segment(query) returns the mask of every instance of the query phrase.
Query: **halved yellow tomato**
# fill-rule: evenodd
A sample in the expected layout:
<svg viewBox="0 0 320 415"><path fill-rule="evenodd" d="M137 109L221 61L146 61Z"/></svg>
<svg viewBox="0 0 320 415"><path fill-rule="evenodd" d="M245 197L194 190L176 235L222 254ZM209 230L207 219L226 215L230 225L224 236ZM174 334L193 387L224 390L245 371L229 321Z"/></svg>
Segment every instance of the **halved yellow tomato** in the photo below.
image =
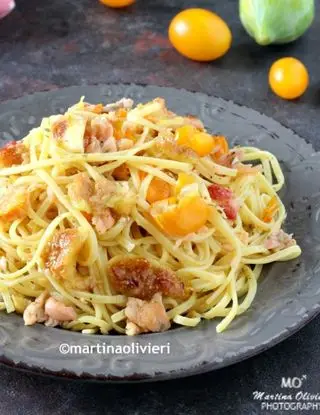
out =
<svg viewBox="0 0 320 415"><path fill-rule="evenodd" d="M209 215L209 207L203 199L199 196L186 196L181 199L176 208L167 211L159 215L157 215L155 219L164 232L171 236L182 237L191 233L199 231L207 222Z"/></svg>

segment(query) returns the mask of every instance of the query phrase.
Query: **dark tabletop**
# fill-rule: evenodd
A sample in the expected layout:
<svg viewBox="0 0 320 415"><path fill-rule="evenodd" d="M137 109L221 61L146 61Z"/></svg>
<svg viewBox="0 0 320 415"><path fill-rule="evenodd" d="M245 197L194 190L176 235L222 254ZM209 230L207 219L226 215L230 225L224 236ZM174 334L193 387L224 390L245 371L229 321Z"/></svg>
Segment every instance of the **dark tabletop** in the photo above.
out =
<svg viewBox="0 0 320 415"><path fill-rule="evenodd" d="M320 59L319 49L320 29L320 15L318 12L314 25L304 37L293 44L279 47L259 47L245 33L238 18L238 2L234 0L189 1L185 0L138 0L134 7L118 11L108 9L95 0L20 0L12 14L0 22L0 101L28 93L73 85L122 82L173 86L220 96L251 107L272 117L294 130L313 144L319 151ZM306 327L286 341L263 354L231 367L209 374L156 384L112 385L64 381L32 375L1 367L0 384L0 414L153 414L261 414L260 404L253 400L253 391L280 393L281 378L307 376L304 390L319 393L320 331L320 320L316 319ZM191 6L211 8L228 22L233 33L233 48L224 58L214 63L202 64L186 60L171 48L166 35L169 21L179 10ZM310 88L303 98L295 102L284 102L273 95L268 88L267 78L268 68L275 59L289 55L299 57L310 68Z"/></svg>

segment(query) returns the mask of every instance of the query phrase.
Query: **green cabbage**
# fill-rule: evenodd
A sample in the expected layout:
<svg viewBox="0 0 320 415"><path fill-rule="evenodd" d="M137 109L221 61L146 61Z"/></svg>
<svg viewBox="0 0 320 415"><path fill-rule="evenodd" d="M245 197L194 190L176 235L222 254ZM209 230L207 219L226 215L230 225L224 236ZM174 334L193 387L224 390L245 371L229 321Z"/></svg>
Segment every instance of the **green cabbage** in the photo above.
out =
<svg viewBox="0 0 320 415"><path fill-rule="evenodd" d="M256 41L259 45L267 45L273 43L288 43L293 41L300 37L309 28L313 21L315 11L314 0L240 0L239 7L240 18L243 25L246 30Z"/></svg>

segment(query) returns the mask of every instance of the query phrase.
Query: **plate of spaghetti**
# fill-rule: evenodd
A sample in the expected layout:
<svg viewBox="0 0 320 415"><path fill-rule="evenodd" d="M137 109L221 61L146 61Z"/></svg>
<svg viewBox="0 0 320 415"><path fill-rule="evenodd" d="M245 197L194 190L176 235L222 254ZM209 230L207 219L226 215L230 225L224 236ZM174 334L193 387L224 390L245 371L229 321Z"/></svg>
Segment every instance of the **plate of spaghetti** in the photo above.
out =
<svg viewBox="0 0 320 415"><path fill-rule="evenodd" d="M320 268L316 253L318 211L320 200L317 180L319 156L300 137L274 121L254 111L220 99L168 88L111 85L77 88L40 93L4 104L0 122L4 142L0 153L0 331L6 333L0 343L3 361L52 373L68 373L72 376L92 376L105 379L153 379L184 375L217 368L247 357L281 340L306 322L318 311L320 292L315 280ZM161 349L166 344L168 355L152 354L155 346ZM97 343L103 344L103 356L97 355ZM67 353L59 347L67 343Z"/></svg>

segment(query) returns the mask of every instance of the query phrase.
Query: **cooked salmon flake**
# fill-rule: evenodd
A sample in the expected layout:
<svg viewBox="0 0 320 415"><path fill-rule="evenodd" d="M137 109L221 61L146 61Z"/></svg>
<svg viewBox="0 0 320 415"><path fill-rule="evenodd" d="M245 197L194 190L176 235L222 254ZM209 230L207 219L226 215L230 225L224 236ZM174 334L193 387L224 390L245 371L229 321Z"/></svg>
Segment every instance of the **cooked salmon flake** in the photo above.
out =
<svg viewBox="0 0 320 415"><path fill-rule="evenodd" d="M27 156L27 149L24 144L20 141L14 141L7 143L4 147L0 149L0 168L10 167L14 165L18 165L22 164L24 160Z"/></svg>
<svg viewBox="0 0 320 415"><path fill-rule="evenodd" d="M127 318L126 334L133 335L145 332L161 332L170 329L170 321L166 313L165 307L162 302L162 297L160 293L156 293L149 302L140 299L129 297L125 310L125 314Z"/></svg>
<svg viewBox="0 0 320 415"><path fill-rule="evenodd" d="M173 271L160 267L153 266L150 262L142 258L126 258L113 262L109 269L109 275L111 284L115 291L131 297L136 297L145 300L150 300L154 294L159 293L176 298L183 298L185 294L184 284L180 280Z"/></svg>
<svg viewBox="0 0 320 415"><path fill-rule="evenodd" d="M4 194L0 198L0 221L5 222L12 222L17 219L21 219L27 215L27 209L28 195L26 187L20 187L16 188L13 186L8 188Z"/></svg>
<svg viewBox="0 0 320 415"><path fill-rule="evenodd" d="M43 255L45 266L48 269L59 278L70 279L75 275L75 268L78 255L83 245L84 241L83 235L76 229L66 229L55 233L52 240L49 244Z"/></svg>

